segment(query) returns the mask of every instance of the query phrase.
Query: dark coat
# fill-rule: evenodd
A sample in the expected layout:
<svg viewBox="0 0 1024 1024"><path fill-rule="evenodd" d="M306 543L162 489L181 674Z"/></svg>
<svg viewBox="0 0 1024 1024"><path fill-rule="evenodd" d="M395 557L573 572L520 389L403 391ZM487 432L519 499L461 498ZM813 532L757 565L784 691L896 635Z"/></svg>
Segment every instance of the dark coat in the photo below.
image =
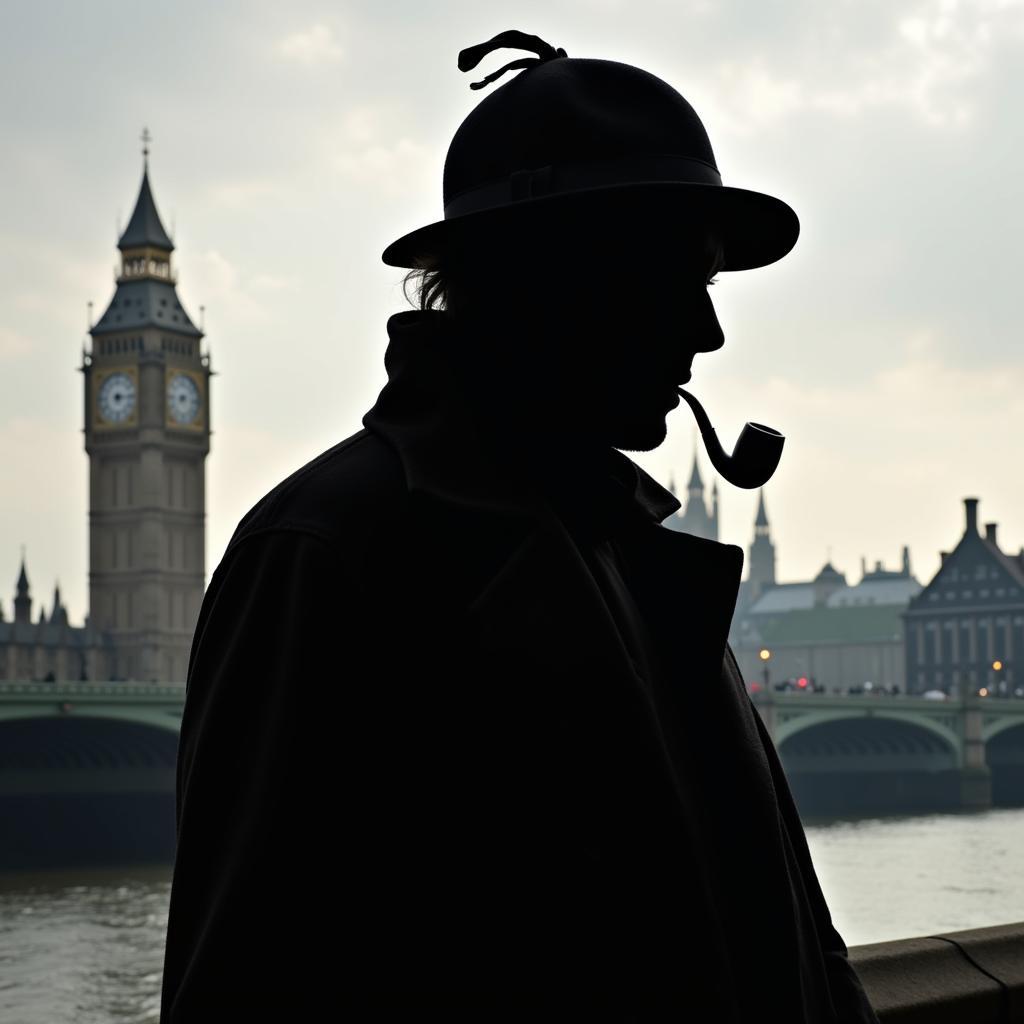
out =
<svg viewBox="0 0 1024 1024"><path fill-rule="evenodd" d="M608 455L618 483L564 488L590 516L584 529L561 500L525 483L480 438L446 361L442 313L409 311L389 319L388 382L360 430L276 485L240 522L206 592L192 649L178 763L178 837L163 985L163 1024L184 1024L229 1008L232 1020L279 1012L281 1020L316 1019L424 1019L443 1009L446 1020L553 1019L876 1022L829 915L780 764L725 641L741 574L742 551L661 527L680 503L620 452ZM618 609L587 537L610 533L644 648Z"/></svg>

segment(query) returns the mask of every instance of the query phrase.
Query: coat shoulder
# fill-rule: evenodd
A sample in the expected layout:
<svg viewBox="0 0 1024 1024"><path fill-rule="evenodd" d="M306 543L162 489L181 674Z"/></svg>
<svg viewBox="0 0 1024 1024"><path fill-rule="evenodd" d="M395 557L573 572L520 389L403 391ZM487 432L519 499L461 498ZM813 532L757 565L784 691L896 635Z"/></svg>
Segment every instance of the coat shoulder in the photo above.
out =
<svg viewBox="0 0 1024 1024"><path fill-rule="evenodd" d="M407 516L408 494L403 467L397 453L379 436L364 428L344 439L318 455L276 484L239 521L225 551L225 557L245 540L268 532L287 531L312 535L339 551L365 545L372 536L399 524Z"/></svg>

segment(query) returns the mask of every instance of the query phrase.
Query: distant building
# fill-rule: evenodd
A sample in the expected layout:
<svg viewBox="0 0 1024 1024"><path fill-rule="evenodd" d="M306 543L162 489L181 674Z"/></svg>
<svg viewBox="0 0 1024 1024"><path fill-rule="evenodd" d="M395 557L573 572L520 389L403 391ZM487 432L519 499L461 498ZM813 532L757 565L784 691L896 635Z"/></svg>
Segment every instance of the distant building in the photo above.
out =
<svg viewBox="0 0 1024 1024"><path fill-rule="evenodd" d="M747 586L743 593L744 603L751 603L768 590L776 586L776 561L775 548L770 536L770 529L765 506L763 487L759 493L758 510L755 518L754 538L749 550Z"/></svg>
<svg viewBox="0 0 1024 1024"><path fill-rule="evenodd" d="M713 482L712 486L710 507L705 503L704 486L699 469L697 452L695 447L692 470L686 498L681 509L662 522L665 527L715 541L719 539L719 500L717 480ZM677 496L674 481L670 481L670 492Z"/></svg>
<svg viewBox="0 0 1024 1024"><path fill-rule="evenodd" d="M879 561L870 572L862 559L861 580L853 586L829 560L812 580L779 584L775 578L776 555L762 493L759 499L752 544L749 551L747 579L742 582L729 639L746 680L763 686L766 667L771 683L803 679L831 691L862 687L865 682L884 688L905 688L905 656L901 615L911 597L922 589L911 573L908 548L903 547L901 569L887 571ZM760 657L762 651L770 652L767 662Z"/></svg>
<svg viewBox="0 0 1024 1024"><path fill-rule="evenodd" d="M941 690L954 695L986 688L991 694L1011 693L1024 682L1024 549L1014 556L1000 550L997 540L997 523L985 523L983 535L979 532L977 518L978 498L965 498L965 531L952 552L941 552L941 568L924 589L911 600L904 617L907 636L906 673L911 691Z"/></svg>
<svg viewBox="0 0 1024 1024"><path fill-rule="evenodd" d="M90 327L91 349L82 353L85 449L89 457L89 612L82 627L71 626L57 587L49 616L42 610L34 623L24 555L15 590L13 622L5 622L0 605L0 680L101 680L184 681L192 637L205 587L205 459L209 449L209 356L199 351L203 332L192 322L178 298L171 261L174 244L160 221L145 165L140 190L130 221L118 241L121 259L114 294L104 314Z"/></svg>
<svg viewBox="0 0 1024 1024"><path fill-rule="evenodd" d="M87 616L83 626L70 626L66 609L62 603L59 586L55 587L50 615L40 606L38 617L33 621L32 600L25 562L23 554L13 600L14 616L12 621L4 621L3 607L0 603L0 680L83 680L95 677L106 651L107 640L93 629Z"/></svg>

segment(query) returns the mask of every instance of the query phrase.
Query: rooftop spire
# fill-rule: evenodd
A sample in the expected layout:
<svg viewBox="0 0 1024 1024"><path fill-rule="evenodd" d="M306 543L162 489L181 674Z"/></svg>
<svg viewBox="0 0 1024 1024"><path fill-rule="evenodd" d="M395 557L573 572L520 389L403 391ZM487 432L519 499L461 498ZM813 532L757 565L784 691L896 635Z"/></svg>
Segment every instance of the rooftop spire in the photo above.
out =
<svg viewBox="0 0 1024 1024"><path fill-rule="evenodd" d="M31 608L32 602L29 592L29 585L25 565L25 556L24 545L22 545L22 553L21 566L16 586L16 592L14 601L15 623L31 623Z"/></svg>
<svg viewBox="0 0 1024 1024"><path fill-rule="evenodd" d="M693 467L689 484L689 490L703 493L703 483L700 475L698 459L697 446L695 441L694 450Z"/></svg>
<svg viewBox="0 0 1024 1024"><path fill-rule="evenodd" d="M144 171L140 190L135 207L128 224L118 242L118 248L122 250L149 246L169 253L175 249L161 222L152 193L148 177L148 144L150 138L147 130L143 130L143 141Z"/></svg>
<svg viewBox="0 0 1024 1024"><path fill-rule="evenodd" d="M67 612L66 608L62 605L58 580L55 586L52 609L49 618L49 622L57 624L67 624L68 620Z"/></svg>
<svg viewBox="0 0 1024 1024"><path fill-rule="evenodd" d="M769 525L766 513L763 488L759 490L759 499L757 512L755 522L755 526L761 526L766 527Z"/></svg>
<svg viewBox="0 0 1024 1024"><path fill-rule="evenodd" d="M25 552L24 545L22 545L21 562L20 570L16 585L16 589L19 596L23 595L27 596L29 592L29 583L27 577L25 562Z"/></svg>

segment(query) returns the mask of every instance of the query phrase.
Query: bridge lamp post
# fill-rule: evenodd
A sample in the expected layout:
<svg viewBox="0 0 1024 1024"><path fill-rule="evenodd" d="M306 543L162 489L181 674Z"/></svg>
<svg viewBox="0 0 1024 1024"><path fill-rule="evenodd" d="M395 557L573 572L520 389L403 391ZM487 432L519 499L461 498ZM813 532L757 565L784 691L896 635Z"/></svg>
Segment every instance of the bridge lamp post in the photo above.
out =
<svg viewBox="0 0 1024 1024"><path fill-rule="evenodd" d="M1004 664L1001 659L995 659L992 663L992 668L996 675L997 684L996 689L1000 696L1005 696L1007 686L1005 677Z"/></svg>
<svg viewBox="0 0 1024 1024"><path fill-rule="evenodd" d="M762 648L759 652L759 657L763 665L763 675L765 691L770 692L770 674L769 663L773 653L767 648Z"/></svg>

